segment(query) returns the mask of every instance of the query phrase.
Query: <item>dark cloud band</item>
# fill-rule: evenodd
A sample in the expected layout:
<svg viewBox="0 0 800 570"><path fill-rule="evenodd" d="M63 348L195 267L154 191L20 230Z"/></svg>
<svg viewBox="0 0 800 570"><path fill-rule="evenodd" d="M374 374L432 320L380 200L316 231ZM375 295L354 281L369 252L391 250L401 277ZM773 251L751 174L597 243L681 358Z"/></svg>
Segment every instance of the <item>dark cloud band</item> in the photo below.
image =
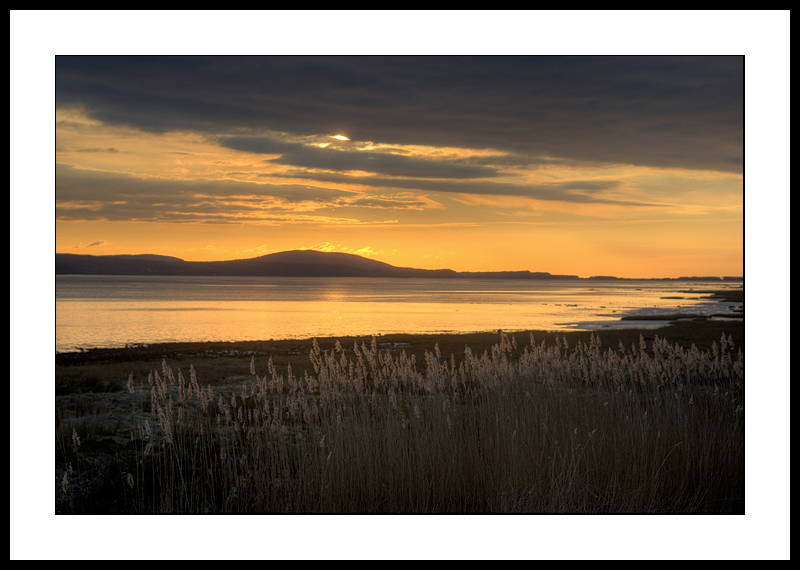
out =
<svg viewBox="0 0 800 570"><path fill-rule="evenodd" d="M300 170L294 170L287 173L266 175L275 178L284 177L288 179L312 179L322 182L356 184L367 187L380 189L413 190L420 192L433 192L497 196L516 196L542 200L581 203L606 203L639 206L653 206L658 204L645 202L614 199L594 194L603 191L619 188L622 183L616 180L578 180L546 184L522 184L487 181L436 180L412 178L397 178L376 176L354 178L345 174L315 172L311 173Z"/></svg>
<svg viewBox="0 0 800 570"><path fill-rule="evenodd" d="M265 154L281 154L279 158L269 159L271 163L310 168L343 171L363 171L396 176L414 176L432 178L484 178L498 176L498 170L478 165L472 165L454 162L422 159L390 153L355 150L341 150L337 148L322 148L318 146L279 142L266 137L249 137L235 136L222 139L221 145L232 149Z"/></svg>
<svg viewBox="0 0 800 570"><path fill-rule="evenodd" d="M153 131L192 130L213 134L232 134L242 129L280 131L304 135L344 133L352 139L386 143L497 149L515 156L551 156L559 159L741 172L743 167L744 58L738 57L180 57L61 57L56 57L56 98L58 106L81 105L95 119ZM282 163L305 166L333 155L286 151ZM395 175L412 164L383 157L371 158L383 168L374 172ZM479 171L457 170L451 163L449 175L430 165L429 177L477 177ZM355 168L362 167L354 157L340 157Z"/></svg>

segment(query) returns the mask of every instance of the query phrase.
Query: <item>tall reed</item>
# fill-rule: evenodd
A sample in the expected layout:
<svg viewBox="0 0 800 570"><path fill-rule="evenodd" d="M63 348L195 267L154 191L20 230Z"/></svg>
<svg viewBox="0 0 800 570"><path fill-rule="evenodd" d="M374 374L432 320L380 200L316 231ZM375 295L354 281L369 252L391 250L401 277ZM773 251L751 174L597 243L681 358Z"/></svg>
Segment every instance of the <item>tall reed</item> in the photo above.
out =
<svg viewBox="0 0 800 570"><path fill-rule="evenodd" d="M585 513L647 513L744 512L744 355L724 333L711 351L687 350L656 337L649 351L642 338L638 346L603 347L598 337L569 347L565 337L550 345L531 338L523 345L502 332L498 344L485 353L443 356L435 345L421 363L403 353L379 352L376 341L323 351L315 340L310 353L313 374L294 375L290 366L280 372L271 362L250 361L250 377L234 390L202 385L191 367L187 379L164 362L136 392L131 379L128 388L150 404L150 416L133 434L137 451L135 466L122 480L129 512L224 513Z"/></svg>

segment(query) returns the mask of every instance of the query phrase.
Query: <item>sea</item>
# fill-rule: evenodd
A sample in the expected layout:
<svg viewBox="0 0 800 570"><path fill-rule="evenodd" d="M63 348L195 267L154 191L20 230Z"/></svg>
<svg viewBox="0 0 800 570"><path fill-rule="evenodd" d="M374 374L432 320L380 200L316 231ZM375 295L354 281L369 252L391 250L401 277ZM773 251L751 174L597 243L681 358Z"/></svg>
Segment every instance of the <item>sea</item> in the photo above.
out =
<svg viewBox="0 0 800 570"><path fill-rule="evenodd" d="M693 281L650 280L532 280L249 277L177 276L56 275L56 352L70 352L94 348L120 348L130 345L179 342L240 341L383 335L397 333L415 334L537 330L566 331L623 328L659 328L670 322L656 319L660 315L704 315L714 319L736 318L737 303L708 298L710 291L740 290L742 283L703 280ZM628 315L638 320L622 320Z"/></svg>

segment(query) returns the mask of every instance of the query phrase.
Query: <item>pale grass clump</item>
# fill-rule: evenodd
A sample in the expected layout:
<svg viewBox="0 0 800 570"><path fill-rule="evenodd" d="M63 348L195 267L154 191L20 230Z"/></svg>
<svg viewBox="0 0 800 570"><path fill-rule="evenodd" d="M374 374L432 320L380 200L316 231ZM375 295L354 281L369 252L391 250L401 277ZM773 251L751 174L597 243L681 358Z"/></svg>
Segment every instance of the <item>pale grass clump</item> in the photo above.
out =
<svg viewBox="0 0 800 570"><path fill-rule="evenodd" d="M294 376L290 365L281 373L269 359L262 377L255 356L249 362L250 379L233 391L200 387L192 366L187 387L164 360L161 372L150 373L153 422L138 428L140 452L128 494L134 512L302 512L450 512L738 512L744 508L743 423L744 395L743 354L725 334L711 351L687 350L656 337L649 351L642 338L638 346L604 348L596 335L571 347L564 338L551 345L531 339L525 346L502 332L499 343L480 356L465 347L463 355L444 357L437 345L425 355L422 369L411 355L378 351L377 341L323 351L315 339L309 355L314 375Z"/></svg>

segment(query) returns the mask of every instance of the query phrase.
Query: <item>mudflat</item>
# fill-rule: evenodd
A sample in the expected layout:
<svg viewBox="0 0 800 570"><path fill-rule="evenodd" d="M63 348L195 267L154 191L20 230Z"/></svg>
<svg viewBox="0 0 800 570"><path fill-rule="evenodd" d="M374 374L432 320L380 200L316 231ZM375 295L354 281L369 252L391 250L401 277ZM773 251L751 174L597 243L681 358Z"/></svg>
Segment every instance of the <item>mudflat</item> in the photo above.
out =
<svg viewBox="0 0 800 570"><path fill-rule="evenodd" d="M99 348L82 351L56 354L57 379L59 369L65 367L155 362L160 366L161 359L179 362L192 362L196 367L206 360L221 363L227 360L239 361L248 367L251 356L273 358L275 366L291 364L296 372L306 367L313 339L303 339L225 342L176 343L133 345L123 348ZM699 317L691 320L674 320L666 326L656 329L622 329L591 331L543 331L539 330L507 331L508 335L522 346L531 342L551 344L556 342L556 338L565 339L572 347L579 342L588 343L592 335L600 339L603 346L616 349L620 343L627 348L632 342L638 346L641 336L650 345L656 336L688 349L693 345L708 350L714 342L718 343L723 333L732 337L736 347L744 347L744 320L714 321ZM432 352L437 343L442 354L449 357L451 353L458 357L468 347L475 353L482 353L500 341L499 330L459 334L405 334L379 335L375 337L379 350L402 351L416 356L418 362L424 362L424 351ZM352 348L355 343L371 345L373 336L346 336L316 339L323 350L332 349L337 342L346 350Z"/></svg>
<svg viewBox="0 0 800 570"><path fill-rule="evenodd" d="M92 392L96 394L123 391L130 373L138 378L145 377L153 370L161 370L163 361L187 374L192 365L201 382L219 385L239 380L249 374L250 360L254 357L257 368L262 372L270 358L279 373L285 373L290 365L294 376L314 375L309 357L313 339L235 342L173 343L129 346L125 348L95 349L78 352L56 354L56 396ZM508 337L516 342L521 350L531 343L554 346L558 339L573 347L580 343L589 343L593 335L600 340L603 347L618 350L620 344L627 349L634 345L638 347L641 339L651 348L655 336L689 350L693 345L702 350L711 350L714 343L719 344L722 334L731 337L737 350L744 349L744 320L713 321L702 318L689 321L677 321L657 329L619 329L615 330L554 332L537 330L508 332ZM437 346L443 357L460 362L467 347L475 354L482 354L500 342L500 330L465 334L435 334L419 335L403 334L374 336L378 349L397 355L402 352L414 358L421 373L425 368L425 352L433 353ZM351 351L354 344L371 346L374 337L358 337L318 338L317 342L323 351L333 350L338 342L343 351Z"/></svg>

